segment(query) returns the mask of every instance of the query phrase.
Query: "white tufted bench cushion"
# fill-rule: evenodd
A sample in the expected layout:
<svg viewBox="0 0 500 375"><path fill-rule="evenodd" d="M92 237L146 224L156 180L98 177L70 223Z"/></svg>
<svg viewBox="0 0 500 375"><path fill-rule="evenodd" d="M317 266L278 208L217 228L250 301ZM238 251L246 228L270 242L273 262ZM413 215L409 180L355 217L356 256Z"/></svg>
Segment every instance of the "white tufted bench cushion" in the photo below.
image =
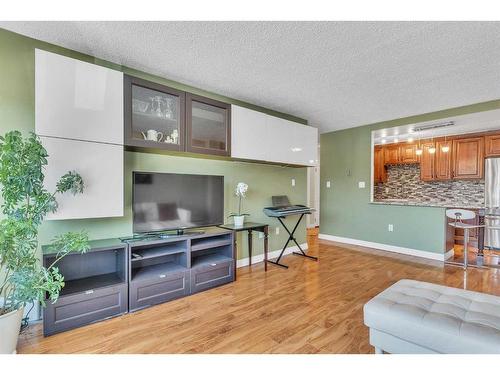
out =
<svg viewBox="0 0 500 375"><path fill-rule="evenodd" d="M376 348L376 352L385 351L391 353L500 353L500 297L491 295L412 280L400 280L376 296L364 305L364 324L370 328L370 343Z"/></svg>

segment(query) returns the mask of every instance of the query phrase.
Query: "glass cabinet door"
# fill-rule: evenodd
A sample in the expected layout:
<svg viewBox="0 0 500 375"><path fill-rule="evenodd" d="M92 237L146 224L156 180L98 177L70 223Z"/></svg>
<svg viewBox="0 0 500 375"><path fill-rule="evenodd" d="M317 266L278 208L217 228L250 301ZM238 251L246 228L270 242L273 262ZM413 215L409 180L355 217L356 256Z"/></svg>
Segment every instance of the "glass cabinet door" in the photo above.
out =
<svg viewBox="0 0 500 375"><path fill-rule="evenodd" d="M224 103L203 97L187 94L187 106L186 110L187 126L187 151L201 153L226 156L230 156L230 104Z"/></svg>
<svg viewBox="0 0 500 375"><path fill-rule="evenodd" d="M125 132L127 145L151 148L160 148L180 151L184 150L184 130L185 96L184 92L133 77L125 76Z"/></svg>

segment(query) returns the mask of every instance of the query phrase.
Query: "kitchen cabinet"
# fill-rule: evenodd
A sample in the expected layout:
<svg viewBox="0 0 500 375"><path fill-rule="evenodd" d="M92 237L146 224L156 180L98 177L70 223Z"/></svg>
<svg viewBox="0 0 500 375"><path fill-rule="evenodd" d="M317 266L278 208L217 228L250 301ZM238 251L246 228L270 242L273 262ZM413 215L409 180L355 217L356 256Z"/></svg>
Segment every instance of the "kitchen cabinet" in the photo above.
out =
<svg viewBox="0 0 500 375"><path fill-rule="evenodd" d="M207 98L187 93L186 96L186 134L187 138L186 145L186 151L190 152L224 156L231 156L231 106L232 105Z"/></svg>
<svg viewBox="0 0 500 375"><path fill-rule="evenodd" d="M419 161L418 157L416 153L417 146L415 144L409 143L404 143L406 144L401 144L399 148L399 162L405 164L407 164L418 163Z"/></svg>
<svg viewBox="0 0 500 375"><path fill-rule="evenodd" d="M449 140L445 141L436 141L435 166L435 180L450 180L452 177L452 141ZM443 148L448 151L443 151Z"/></svg>
<svg viewBox="0 0 500 375"><path fill-rule="evenodd" d="M493 135L485 136L485 157L500 156L500 134L495 134L497 135Z"/></svg>
<svg viewBox="0 0 500 375"><path fill-rule="evenodd" d="M169 87L130 76L124 76L124 91L125 145L144 149L151 148L166 150L185 151L185 92Z"/></svg>
<svg viewBox="0 0 500 375"><path fill-rule="evenodd" d="M123 145L123 74L117 71L45 51L36 49L35 54L35 131L37 135Z"/></svg>
<svg viewBox="0 0 500 375"><path fill-rule="evenodd" d="M386 172L384 161L384 151L383 147L379 146L375 146L374 151L374 183L386 182L387 181L387 177Z"/></svg>
<svg viewBox="0 0 500 375"><path fill-rule="evenodd" d="M400 161L400 149L399 145L389 145L391 146L386 146L384 149L384 163L387 164L398 164Z"/></svg>
<svg viewBox="0 0 500 375"><path fill-rule="evenodd" d="M453 140L453 179L479 179L483 178L484 172L484 137L472 137L470 138L457 139Z"/></svg>
<svg viewBox="0 0 500 375"><path fill-rule="evenodd" d="M266 114L239 106L233 105L231 110L232 118L231 129L232 134L231 157L236 158L286 164L312 166L317 165L318 130L316 128Z"/></svg>
<svg viewBox="0 0 500 375"><path fill-rule="evenodd" d="M422 154L420 157L420 163L421 181L433 181L435 178L435 153L429 153L429 149L436 147L434 142L425 142L420 145L422 150Z"/></svg>
<svg viewBox="0 0 500 375"><path fill-rule="evenodd" d="M44 186L50 191L55 191L57 182L67 171L75 171L82 176L84 183L84 190L82 194L73 195L69 192L55 196L58 203L58 211L47 216L47 220L75 219L123 216L124 202L123 146L83 141L46 137L41 136L41 141L48 154L48 164L45 170Z"/></svg>

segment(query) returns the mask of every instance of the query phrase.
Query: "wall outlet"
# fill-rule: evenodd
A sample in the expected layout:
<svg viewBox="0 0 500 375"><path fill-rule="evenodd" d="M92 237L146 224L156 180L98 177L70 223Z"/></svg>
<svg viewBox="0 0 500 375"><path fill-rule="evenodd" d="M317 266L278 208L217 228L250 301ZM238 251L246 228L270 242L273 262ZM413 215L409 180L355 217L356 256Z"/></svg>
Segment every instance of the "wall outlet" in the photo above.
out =
<svg viewBox="0 0 500 375"><path fill-rule="evenodd" d="M280 231L280 229L281 228L277 227L275 229L275 234L278 235L279 235Z"/></svg>
<svg viewBox="0 0 500 375"><path fill-rule="evenodd" d="M296 185L296 181L294 177L293 179L292 177L291 182L292 187L294 187Z"/></svg>
<svg viewBox="0 0 500 375"><path fill-rule="evenodd" d="M331 181L326 181L326 188L330 188L331 186Z"/></svg>
<svg viewBox="0 0 500 375"><path fill-rule="evenodd" d="M363 189L367 186L366 185L364 181L360 181L358 183L358 187L361 189Z"/></svg>
<svg viewBox="0 0 500 375"><path fill-rule="evenodd" d="M393 224L388 224L388 230L389 232L393 232L394 230L394 228Z"/></svg>

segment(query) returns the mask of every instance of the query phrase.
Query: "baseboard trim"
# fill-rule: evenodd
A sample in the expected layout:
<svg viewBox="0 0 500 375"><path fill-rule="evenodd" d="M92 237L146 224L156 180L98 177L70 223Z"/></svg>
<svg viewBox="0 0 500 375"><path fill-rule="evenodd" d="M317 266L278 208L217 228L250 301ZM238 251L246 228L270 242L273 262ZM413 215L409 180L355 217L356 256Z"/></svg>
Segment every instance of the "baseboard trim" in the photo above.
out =
<svg viewBox="0 0 500 375"><path fill-rule="evenodd" d="M319 239L355 245L372 248L385 251L429 259L441 261L445 262L444 261L453 255L453 250L447 252L442 254L429 252L424 251L415 249L385 244L361 240L344 237L337 236L325 234L319 234Z"/></svg>
<svg viewBox="0 0 500 375"><path fill-rule="evenodd" d="M258 263L265 261L264 260L264 255L263 253L261 254L253 255L252 258L252 265ZM243 267L249 265L249 257L248 257L237 260L237 268ZM274 251L268 252L268 259L272 259L278 257L281 251L281 248L280 250L276 250ZM289 247L285 250L284 255L287 255L295 251L299 251L298 247L296 246L291 246L293 247ZM302 244L300 244L300 245L303 250L307 250L308 248L307 242Z"/></svg>
<svg viewBox="0 0 500 375"><path fill-rule="evenodd" d="M449 259L454 256L454 250L453 248L451 249L447 252L444 255L444 259L445 261Z"/></svg>

